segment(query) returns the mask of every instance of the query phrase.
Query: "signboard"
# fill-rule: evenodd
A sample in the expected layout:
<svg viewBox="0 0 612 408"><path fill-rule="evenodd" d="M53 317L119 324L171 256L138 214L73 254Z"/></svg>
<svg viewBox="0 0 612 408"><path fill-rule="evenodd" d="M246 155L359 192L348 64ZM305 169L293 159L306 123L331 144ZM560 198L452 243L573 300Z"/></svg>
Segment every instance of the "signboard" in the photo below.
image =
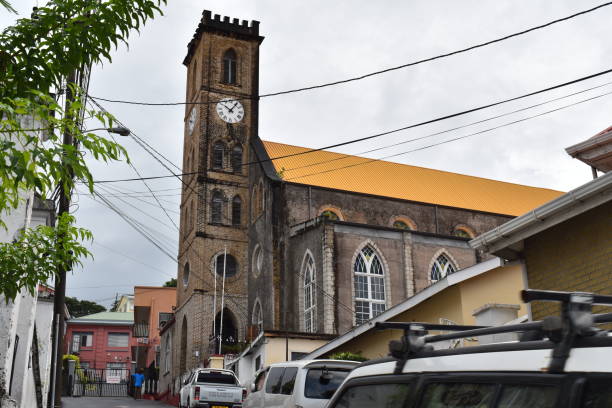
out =
<svg viewBox="0 0 612 408"><path fill-rule="evenodd" d="M107 373L106 382L109 384L117 384L121 383L121 379L122 375L120 370L116 370L115 372L109 372Z"/></svg>

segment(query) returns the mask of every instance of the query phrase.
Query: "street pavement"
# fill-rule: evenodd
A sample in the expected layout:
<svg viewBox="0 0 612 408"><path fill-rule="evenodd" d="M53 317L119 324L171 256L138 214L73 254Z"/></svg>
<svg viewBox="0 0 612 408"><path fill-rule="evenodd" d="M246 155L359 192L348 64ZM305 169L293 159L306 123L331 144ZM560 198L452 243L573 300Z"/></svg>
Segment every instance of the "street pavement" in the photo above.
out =
<svg viewBox="0 0 612 408"><path fill-rule="evenodd" d="M141 400L135 400L129 397L88 397L70 398L66 397L62 399L64 408L146 408L171 407L168 405L159 401Z"/></svg>

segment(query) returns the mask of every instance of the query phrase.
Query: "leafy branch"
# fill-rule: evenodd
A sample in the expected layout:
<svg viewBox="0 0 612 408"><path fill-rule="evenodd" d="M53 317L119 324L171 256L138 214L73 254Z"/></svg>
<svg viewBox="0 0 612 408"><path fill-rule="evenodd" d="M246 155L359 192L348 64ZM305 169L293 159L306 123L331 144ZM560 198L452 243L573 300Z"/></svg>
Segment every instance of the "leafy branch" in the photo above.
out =
<svg viewBox="0 0 612 408"><path fill-rule="evenodd" d="M73 72L92 65L111 61L111 51L121 43L126 44L132 29L137 31L149 20L162 13L160 7L167 0L48 0L44 7L38 8L32 18L18 19L15 24L0 32L0 155L0 212L3 216L20 205L24 192L36 192L44 201L58 185L68 192L73 191L75 180L84 182L92 193L94 189L93 178L84 158L88 155L105 162L112 162L128 158L126 150L114 141L81 129L80 117L83 111L88 118L95 118L105 127L112 127L114 117L107 113L86 109L86 96L80 88L72 84L65 85L65 81ZM0 244L0 293L13 300L23 287L34 294L37 284L50 278L59 267L69 270L83 258L91 255L80 242L93 239L89 231L74 226L74 217L63 214L58 220L57 228L41 227L25 231L16 242ZM74 98L65 109L57 102L53 92L74 94ZM70 132L75 144L64 145L61 136ZM0 0L0 6L12 11L9 0ZM6 228L5 222L0 218L0 227Z"/></svg>
<svg viewBox="0 0 612 408"><path fill-rule="evenodd" d="M24 230L18 239L11 243L0 243L0 293L4 294L6 301L13 300L22 288L26 288L33 295L39 283L49 280L54 274L58 266L70 270L73 266L81 264L83 258L92 257L91 252L80 243L84 241L91 241L93 237L90 231L73 226L74 217L68 214L64 214L59 217L55 228L42 225L37 227Z"/></svg>

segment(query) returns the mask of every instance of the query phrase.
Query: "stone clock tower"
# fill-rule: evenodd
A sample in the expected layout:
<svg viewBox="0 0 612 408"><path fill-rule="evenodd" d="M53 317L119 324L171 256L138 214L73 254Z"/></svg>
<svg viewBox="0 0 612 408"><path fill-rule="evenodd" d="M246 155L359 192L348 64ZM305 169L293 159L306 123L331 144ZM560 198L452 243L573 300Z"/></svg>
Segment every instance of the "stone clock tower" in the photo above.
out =
<svg viewBox="0 0 612 408"><path fill-rule="evenodd" d="M232 352L239 342L244 340L248 314L247 307L248 243L247 231L249 212L248 167L244 165L252 160L249 156L249 140L257 135L258 121L258 80L259 46L264 39L259 34L259 21L248 22L212 14L205 10L183 62L187 69L186 100L184 137L183 172L195 174L185 176L182 190L177 298L174 344L175 356L174 367L180 373L201 363L209 354L218 352L220 340L224 352ZM224 308L220 303L224 283Z"/></svg>

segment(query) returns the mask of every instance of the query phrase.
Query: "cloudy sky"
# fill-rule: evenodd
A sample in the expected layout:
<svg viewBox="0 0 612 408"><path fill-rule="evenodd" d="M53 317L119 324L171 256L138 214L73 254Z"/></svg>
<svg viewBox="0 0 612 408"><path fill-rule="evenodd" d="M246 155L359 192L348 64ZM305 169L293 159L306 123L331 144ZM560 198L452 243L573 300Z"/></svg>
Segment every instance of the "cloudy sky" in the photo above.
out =
<svg viewBox="0 0 612 408"><path fill-rule="evenodd" d="M148 23L141 33L131 35L129 51L124 46L113 53L113 61L92 71L90 94L105 98L157 102L184 101L186 69L182 64L188 44L204 9L236 18L261 21L260 31L266 38L261 47L260 76L261 94L339 80L437 55L514 33L598 5L604 0L460 1L372 1L170 0L164 15ZM334 87L265 99L260 102L260 135L263 139L311 147L319 147L400 127L541 89L612 68L612 6L551 27L460 55ZM590 180L590 168L566 155L564 148L589 137L612 124L612 94L465 139L397 157L393 161L495 179L567 191ZM129 293L134 285L159 285L176 274L176 263L142 237L112 211L80 193L73 209L80 223L94 232L96 239L91 249L96 257L68 278L68 294L109 305L117 293ZM483 130L612 92L612 74L551 92L440 123L339 148L339 152L355 153L460 126L556 99L544 105L414 143L365 155L377 158ZM131 129L179 167L181 163L184 107L151 107L101 103ZM165 214L158 208L142 182L108 184L100 192L129 216L146 225L169 252L176 255L178 234ZM148 182L169 214L178 224L179 182L175 178ZM144 176L165 175L169 173L130 139L122 139L138 172ZM110 166L91 163L96 180L136 177L134 170L123 163ZM15 7L26 17L37 0L14 0ZM6 27L15 17L1 11L0 27Z"/></svg>

